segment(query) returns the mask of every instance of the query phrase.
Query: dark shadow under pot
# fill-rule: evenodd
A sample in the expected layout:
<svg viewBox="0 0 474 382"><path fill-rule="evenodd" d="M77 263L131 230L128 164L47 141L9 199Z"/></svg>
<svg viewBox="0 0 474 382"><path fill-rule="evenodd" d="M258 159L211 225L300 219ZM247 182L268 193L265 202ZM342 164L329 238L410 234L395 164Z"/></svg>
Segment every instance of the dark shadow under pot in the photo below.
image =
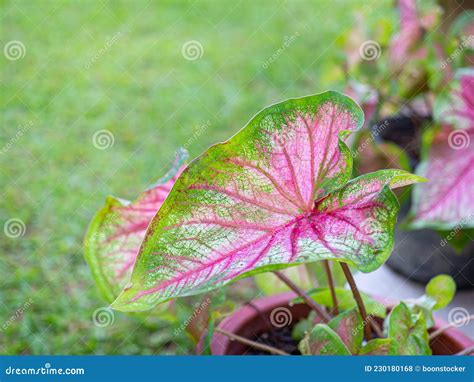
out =
<svg viewBox="0 0 474 382"><path fill-rule="evenodd" d="M448 241L447 241L434 230L428 229L406 230L398 224L395 231L395 243L393 252L387 263L392 269L410 279L419 282L426 283L433 277L439 274L447 274L453 277L457 284L458 288L472 288L474 284L474 241L470 240L460 253L455 251ZM374 138L379 141L389 141L397 144L407 152L412 168L415 169L419 161L421 134L421 125L425 122L429 122L431 118L425 118L420 122L408 117L401 116L386 119L376 124L373 129ZM402 203L398 219L402 223L410 209L410 201Z"/></svg>

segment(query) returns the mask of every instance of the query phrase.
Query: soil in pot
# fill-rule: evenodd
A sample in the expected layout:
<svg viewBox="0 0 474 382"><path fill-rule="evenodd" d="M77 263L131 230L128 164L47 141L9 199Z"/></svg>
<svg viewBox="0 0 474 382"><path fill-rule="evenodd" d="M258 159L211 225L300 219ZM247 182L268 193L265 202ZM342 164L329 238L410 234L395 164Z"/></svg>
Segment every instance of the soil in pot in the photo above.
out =
<svg viewBox="0 0 474 382"><path fill-rule="evenodd" d="M442 237L433 229L404 230L398 224L395 231L395 244L393 252L387 263L392 269L412 280L425 283L438 274L447 274L453 277L459 288L472 288L474 284L474 241L470 241L459 254L448 243L444 242ZM419 161L421 138L421 125L432 120L428 117L417 120L409 117L401 116L386 119L379 122L372 128L375 139L380 141L389 141L397 144L408 153L411 165L414 169ZM410 209L410 200L403 203L397 221L402 222Z"/></svg>
<svg viewBox="0 0 474 382"><path fill-rule="evenodd" d="M281 328L274 328L273 330L265 331L255 338L253 340L259 343L271 346L282 350L290 354L295 355L299 355L301 354L298 349L298 342L292 338L292 331L293 327L286 326ZM263 351L250 347L245 350L245 354L250 355L268 355L268 352Z"/></svg>

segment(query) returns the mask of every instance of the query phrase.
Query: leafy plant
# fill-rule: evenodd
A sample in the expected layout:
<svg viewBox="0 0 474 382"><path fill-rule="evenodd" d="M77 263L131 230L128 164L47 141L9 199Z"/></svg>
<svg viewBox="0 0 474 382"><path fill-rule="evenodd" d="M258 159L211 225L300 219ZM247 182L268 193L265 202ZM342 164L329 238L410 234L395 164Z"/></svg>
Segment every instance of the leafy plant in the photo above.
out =
<svg viewBox="0 0 474 382"><path fill-rule="evenodd" d="M446 275L438 275L428 283L425 295L415 299L401 302L393 308L384 321L385 332L381 338L370 339L364 343L363 338L363 326L371 324L370 320L363 322L357 309L351 308L345 310L326 324L317 323L314 327L306 326L306 333L299 346L299 350L304 355L431 355L431 350L429 344L430 339L428 329L432 328L433 322L431 316L433 311L444 307L449 304L453 297L456 288L453 279ZM368 317L373 321L382 317L377 314L373 314ZM323 302L323 306L331 306L331 302ZM300 329L296 325L294 329Z"/></svg>
<svg viewBox="0 0 474 382"><path fill-rule="evenodd" d="M424 180L401 170L385 170L367 174L351 180L352 160L344 139L363 124L363 113L351 99L339 93L329 91L318 95L289 100L265 109L254 117L248 125L227 142L213 146L189 165L178 178L166 200L151 222L137 258L131 281L111 306L122 311L139 311L176 297L198 294L217 288L237 279L262 272L281 269L293 265L329 259L350 263L362 271L369 272L383 264L389 255L393 244L393 229L399 204L390 189Z"/></svg>
<svg viewBox="0 0 474 382"><path fill-rule="evenodd" d="M373 131L360 131L352 146L357 170L359 174L389 166L409 170L409 162L416 167L415 173L431 180L428 186L419 184L413 187L412 204L409 218L404 226L413 229L430 228L440 231L456 231L456 235L449 242L458 251L468 242L462 232L467 232L474 227L474 215L472 195L468 190L474 179L474 153L471 142L474 137L474 91L472 21L472 11L462 12L452 24L446 34L441 27L442 22L446 24L441 8L433 1L399 0L399 30L387 39L366 33L364 39L374 39L382 43L374 48L377 54L373 57L366 57L362 54L354 61L355 51L363 44L363 39L356 47L350 39L346 45L349 52L347 74L351 79L348 83L347 89L354 98L360 102L371 118L365 125ZM381 141L380 132L388 126L382 125L374 129L372 125L374 121L381 121L396 114L409 117L415 124L415 137L401 149L393 142Z"/></svg>
<svg viewBox="0 0 474 382"><path fill-rule="evenodd" d="M398 304L386 318L386 309L368 296L359 292L348 265L367 273L376 269L389 257L393 244L393 232L399 205L391 189L423 181L421 177L402 170L381 170L351 179L352 157L345 142L350 133L363 125L363 113L354 101L340 93L330 91L316 95L282 102L261 111L239 132L228 141L214 146L183 169L183 156L179 157L172 171L134 203L108 204L93 220L86 238L86 255L100 288L107 298L116 293L118 285L124 285L122 292L112 304L113 308L124 311L141 311L173 299L208 292L245 277L271 271L290 289L312 308L312 313L294 327L293 338L300 340L299 350L305 354L430 354L428 331L432 324L431 312L447 305L454 294L454 282L447 276L439 276L427 285L425 296ZM319 263L327 276L326 284L305 293L281 270L304 263L310 275L320 274ZM192 325L191 334L197 339L207 321L209 331L204 344L215 331L279 355L285 352L244 339L215 326L216 316L206 304L205 315ZM136 260L128 282L116 276L124 263L124 253ZM351 291L339 286L337 273L327 260L340 265ZM134 245L124 246L123 236L133 238ZM103 223L108 215L114 216L113 225ZM377 322L385 317L385 335ZM142 224L150 220L145 234ZM372 329L378 335L373 339Z"/></svg>

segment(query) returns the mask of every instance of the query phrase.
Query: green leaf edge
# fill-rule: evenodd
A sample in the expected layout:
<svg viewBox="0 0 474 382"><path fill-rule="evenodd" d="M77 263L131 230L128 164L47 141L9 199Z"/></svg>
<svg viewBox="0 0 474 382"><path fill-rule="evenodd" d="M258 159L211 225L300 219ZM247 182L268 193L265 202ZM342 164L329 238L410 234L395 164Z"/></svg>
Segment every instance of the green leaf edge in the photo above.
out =
<svg viewBox="0 0 474 382"><path fill-rule="evenodd" d="M107 302L111 303L118 297L113 291L114 288L112 284L108 282L107 278L93 248L95 234L99 231L102 224L114 206L124 207L134 202L109 195L106 198L105 204L100 210L96 212L89 225L84 238L84 256L93 276L95 282L102 295ZM186 149L181 148L177 150L177 159L173 166L167 171L165 175L146 188L145 191L167 182L176 174L179 169L187 160L189 155Z"/></svg>

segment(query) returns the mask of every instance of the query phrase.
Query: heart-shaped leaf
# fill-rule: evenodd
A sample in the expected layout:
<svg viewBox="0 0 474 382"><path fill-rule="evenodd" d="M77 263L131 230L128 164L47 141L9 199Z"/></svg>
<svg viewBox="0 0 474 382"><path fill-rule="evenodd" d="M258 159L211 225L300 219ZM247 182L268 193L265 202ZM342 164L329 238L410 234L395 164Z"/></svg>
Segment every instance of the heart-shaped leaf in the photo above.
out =
<svg viewBox="0 0 474 382"><path fill-rule="evenodd" d="M140 195L136 200L132 202L110 196L106 200L105 206L96 214L91 223L85 238L85 257L91 269L97 284L107 301L112 302L118 295L130 278L134 263L141 243L145 235L146 230L150 222L157 212L173 186L176 180L185 167L184 163L187 158L186 150L179 150L173 166L164 177L159 180Z"/></svg>
<svg viewBox="0 0 474 382"><path fill-rule="evenodd" d="M431 355L431 350L429 344L427 327L424 316L421 312L413 312L405 303L401 302L400 304L393 308L388 318L388 337L394 339L397 345L397 354L404 355Z"/></svg>
<svg viewBox="0 0 474 382"><path fill-rule="evenodd" d="M352 169L351 153L343 141L351 130L357 130L363 123L362 112L353 100L339 93L330 91L313 96L289 100L263 110L252 119L249 124L227 142L213 146L189 165L176 182L174 188L149 226L133 271L132 280L112 306L117 309L127 311L145 310L172 298L200 293L217 288L239 278L266 271L284 268L294 264L327 259L335 259L353 264L366 273L382 265L389 255L393 244L393 230L399 205L390 188L404 186L422 179L400 170L388 170L364 175L349 182Z"/></svg>
<svg viewBox="0 0 474 382"><path fill-rule="evenodd" d="M364 332L362 319L357 309L353 309L348 311L341 313L330 321L327 325L336 333L352 354L357 354L362 344Z"/></svg>
<svg viewBox="0 0 474 382"><path fill-rule="evenodd" d="M374 339L369 341L365 346L360 349L359 355L397 355L396 349L396 345L394 339L390 338L380 338Z"/></svg>
<svg viewBox="0 0 474 382"><path fill-rule="evenodd" d="M408 307L414 312L423 312L426 322L427 328L431 328L434 324L434 321L432 317L432 312L435 310L441 309L447 306L454 297L456 289L456 284L452 277L448 275L438 275L431 279L425 287L425 294L413 300L405 301Z"/></svg>
<svg viewBox="0 0 474 382"><path fill-rule="evenodd" d="M430 181L428 185L418 185L414 187L412 209L410 213L411 227L416 228L430 227L441 230L462 229L474 228L474 202L472 190L474 179L474 70L462 70L457 74L455 82L451 86L451 95L446 102L440 102L436 109L442 110L435 116L443 125L441 129L425 134L424 157L416 171L419 175L428 177Z"/></svg>
<svg viewBox="0 0 474 382"><path fill-rule="evenodd" d="M435 310L441 309L447 306L452 300L455 294L456 290L456 286L455 282L451 276L442 274L436 276L429 281L425 288L425 294L429 297L433 299L436 303L433 308Z"/></svg>
<svg viewBox="0 0 474 382"><path fill-rule="evenodd" d="M303 355L351 355L351 353L344 343L335 331L325 324L316 324L312 330L299 344L298 348Z"/></svg>

